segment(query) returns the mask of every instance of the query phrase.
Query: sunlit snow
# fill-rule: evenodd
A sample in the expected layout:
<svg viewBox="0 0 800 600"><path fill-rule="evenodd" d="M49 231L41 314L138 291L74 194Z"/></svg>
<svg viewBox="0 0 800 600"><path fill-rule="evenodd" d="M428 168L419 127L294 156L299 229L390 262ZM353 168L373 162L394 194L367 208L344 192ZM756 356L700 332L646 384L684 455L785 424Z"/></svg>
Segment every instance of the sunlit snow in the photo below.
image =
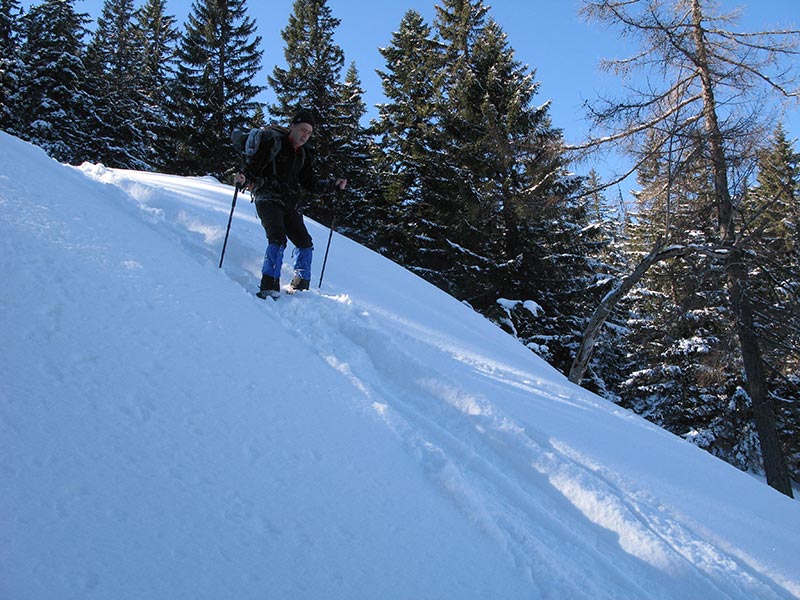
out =
<svg viewBox="0 0 800 600"><path fill-rule="evenodd" d="M386 259L334 234L322 289L316 287L328 230L309 220L317 246L313 291L264 302L254 296L266 240L247 195L240 195L222 270L217 268L233 190L213 180L59 164L34 147L0 132L0 332L0 598L12 600L367 599L780 599L800 597L800 505L681 439L570 383L524 346L462 304Z"/></svg>

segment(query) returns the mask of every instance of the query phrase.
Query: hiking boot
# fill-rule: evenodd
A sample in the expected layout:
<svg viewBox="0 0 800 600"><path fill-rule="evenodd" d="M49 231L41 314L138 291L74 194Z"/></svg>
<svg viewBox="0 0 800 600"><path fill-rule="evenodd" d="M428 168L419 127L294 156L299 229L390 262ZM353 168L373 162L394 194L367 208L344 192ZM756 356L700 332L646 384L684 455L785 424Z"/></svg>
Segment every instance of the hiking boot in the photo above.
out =
<svg viewBox="0 0 800 600"><path fill-rule="evenodd" d="M275 290L261 290L255 295L259 298L264 299L268 298L277 299L280 297L280 292Z"/></svg>
<svg viewBox="0 0 800 600"><path fill-rule="evenodd" d="M291 281L290 286L293 291L301 291L308 290L310 286L310 279L301 278L299 275L295 275Z"/></svg>
<svg viewBox="0 0 800 600"><path fill-rule="evenodd" d="M259 292L256 295L260 298L264 299L268 297L277 298L280 294L280 279L266 275L262 275Z"/></svg>

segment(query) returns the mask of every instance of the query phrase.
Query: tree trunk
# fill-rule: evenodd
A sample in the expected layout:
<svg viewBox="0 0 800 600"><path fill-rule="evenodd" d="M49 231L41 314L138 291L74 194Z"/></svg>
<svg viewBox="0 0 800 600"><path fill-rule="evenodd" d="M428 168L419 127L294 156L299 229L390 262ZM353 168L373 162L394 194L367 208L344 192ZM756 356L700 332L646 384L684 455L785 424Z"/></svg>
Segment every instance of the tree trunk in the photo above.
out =
<svg viewBox="0 0 800 600"><path fill-rule="evenodd" d="M608 317L619 302L645 274L652 265L664 260L687 254L692 251L690 248L682 246L664 249L660 239L651 251L636 267L632 272L618 283L615 288L604 297L592 316L585 330L578 350L571 366L568 378L571 382L579 385L584 376L593 352L595 341Z"/></svg>
<svg viewBox="0 0 800 600"><path fill-rule="evenodd" d="M740 250L734 248L726 266L728 281L728 289L736 319L737 332L740 342L748 389L752 403L756 428L760 444L768 484L772 487L788 496L793 497L792 487L783 451L778 438L774 403L767 388L765 372L757 337L754 327L753 313L746 285L746 274Z"/></svg>
<svg viewBox="0 0 800 600"><path fill-rule="evenodd" d="M753 405L756 428L761 448L767 480L770 486L792 498L793 493L786 463L778 438L774 407L767 386L762 357L754 327L753 316L747 283L747 271L743 261L744 255L737 246L733 222L734 206L730 194L727 176L727 163L716 111L716 105L699 0L692 0L693 32L696 50L696 63L702 84L703 113L713 171L714 191L718 208L719 234L723 245L729 253L726 263L727 287L736 323L749 394Z"/></svg>

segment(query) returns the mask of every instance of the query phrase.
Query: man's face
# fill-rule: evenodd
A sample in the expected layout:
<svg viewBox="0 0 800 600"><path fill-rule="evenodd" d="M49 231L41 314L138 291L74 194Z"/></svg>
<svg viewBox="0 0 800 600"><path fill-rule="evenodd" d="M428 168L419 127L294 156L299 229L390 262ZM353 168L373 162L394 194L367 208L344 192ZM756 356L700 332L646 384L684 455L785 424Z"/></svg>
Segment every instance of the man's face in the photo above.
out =
<svg viewBox="0 0 800 600"><path fill-rule="evenodd" d="M295 147L300 147L308 141L313 132L313 127L307 123L299 123L290 125L290 139Z"/></svg>

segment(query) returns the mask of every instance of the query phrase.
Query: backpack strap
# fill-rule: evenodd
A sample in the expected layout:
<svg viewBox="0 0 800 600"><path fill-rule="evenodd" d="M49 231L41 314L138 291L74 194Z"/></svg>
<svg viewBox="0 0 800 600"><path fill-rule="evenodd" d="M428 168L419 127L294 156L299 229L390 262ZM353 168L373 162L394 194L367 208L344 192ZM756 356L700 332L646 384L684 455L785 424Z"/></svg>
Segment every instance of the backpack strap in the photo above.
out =
<svg viewBox="0 0 800 600"><path fill-rule="evenodd" d="M266 138L271 142L271 145L265 161L265 165L271 164L273 177L277 179L277 174L275 162L275 158L282 148L282 141L284 136L288 133L288 129L276 125L272 125L267 128L258 130L260 133L260 139L259 143ZM300 147L301 157L301 162L300 169L304 167L308 154L309 150L305 145Z"/></svg>
<svg viewBox="0 0 800 600"><path fill-rule="evenodd" d="M267 158L266 164L271 164L273 177L277 179L277 173L275 161L275 158L281 149L282 143L282 133L272 130L269 131L273 131L272 136L272 143Z"/></svg>

